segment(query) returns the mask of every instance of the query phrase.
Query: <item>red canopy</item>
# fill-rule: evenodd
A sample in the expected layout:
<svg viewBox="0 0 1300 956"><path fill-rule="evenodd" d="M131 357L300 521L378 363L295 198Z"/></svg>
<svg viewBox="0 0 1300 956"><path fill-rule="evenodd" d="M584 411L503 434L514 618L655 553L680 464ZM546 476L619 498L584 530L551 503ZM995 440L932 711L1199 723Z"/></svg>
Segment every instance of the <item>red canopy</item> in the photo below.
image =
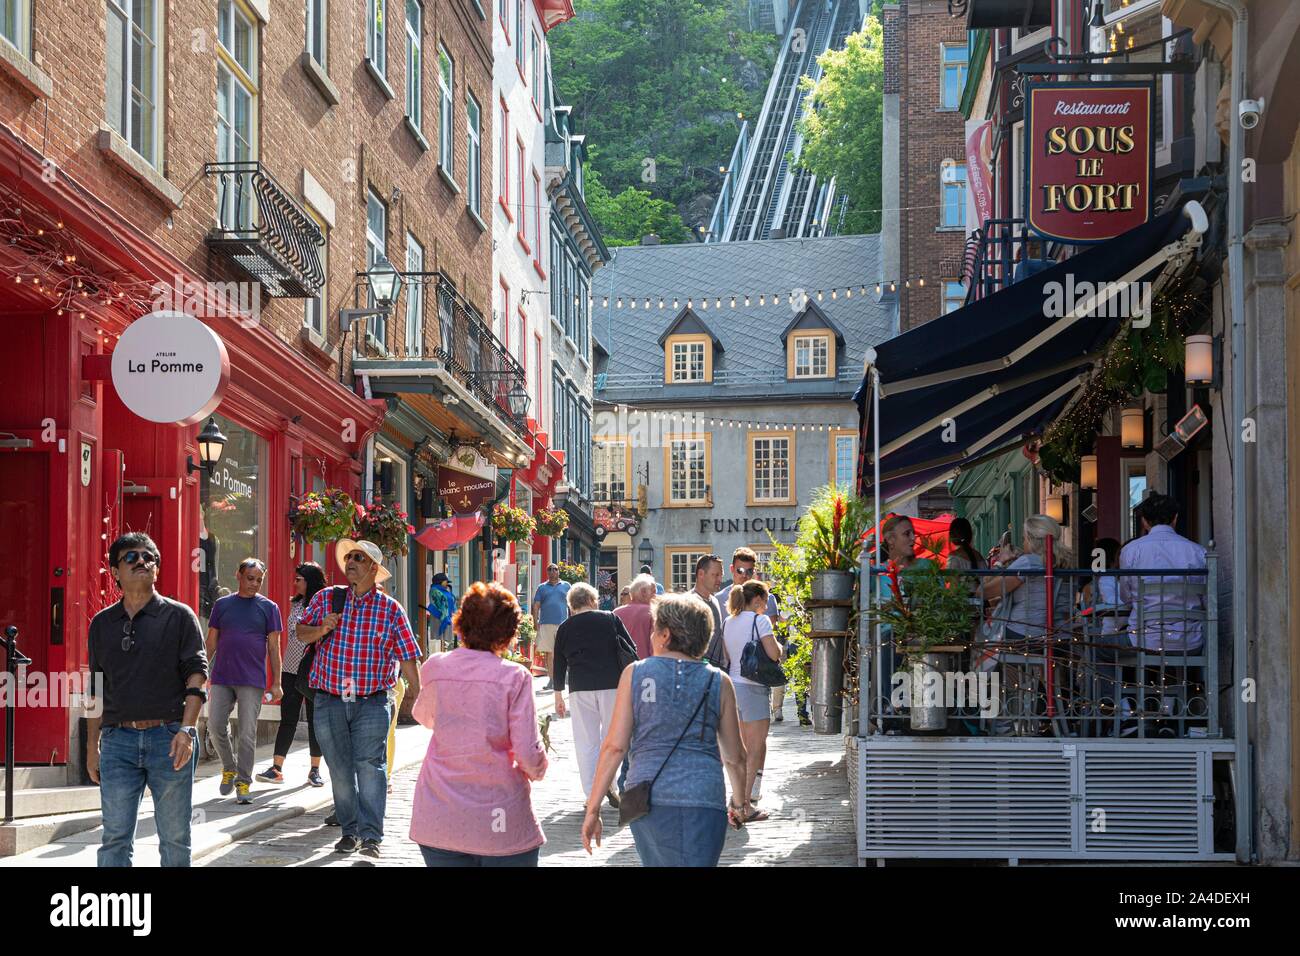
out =
<svg viewBox="0 0 1300 956"><path fill-rule="evenodd" d="M918 558L928 558L936 561L942 567L946 566L947 557L954 550L948 542L948 532L955 515L945 514L933 519L910 517L915 534L915 553ZM874 536L893 515L888 513L876 528L867 529L863 540L870 543Z"/></svg>
<svg viewBox="0 0 1300 956"><path fill-rule="evenodd" d="M428 550L435 551L449 550L474 538L480 533L485 522L481 511L466 515L456 515L427 525L415 535L415 540Z"/></svg>

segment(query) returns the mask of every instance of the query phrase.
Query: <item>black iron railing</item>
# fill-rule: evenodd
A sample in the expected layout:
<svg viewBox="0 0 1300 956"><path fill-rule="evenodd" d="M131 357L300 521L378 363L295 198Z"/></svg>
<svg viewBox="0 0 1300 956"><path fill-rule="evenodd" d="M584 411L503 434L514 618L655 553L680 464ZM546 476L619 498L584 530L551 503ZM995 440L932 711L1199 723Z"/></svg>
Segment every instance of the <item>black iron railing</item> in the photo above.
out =
<svg viewBox="0 0 1300 956"><path fill-rule="evenodd" d="M439 344L433 351L435 355L470 392L494 410L500 418L521 436L528 435L523 414L516 414L513 403L521 393L526 394L528 385L525 371L472 306L456 289L451 279L440 272L437 277Z"/></svg>
<svg viewBox="0 0 1300 956"><path fill-rule="evenodd" d="M225 252L272 297L309 298L316 296L326 279L318 251L324 240L317 225L282 186L257 161L206 163L203 172L216 180L217 224L208 235L208 246Z"/></svg>
<svg viewBox="0 0 1300 956"><path fill-rule="evenodd" d="M1023 218L1006 218L986 220L982 227L968 237L964 257L962 278L967 287L966 304L977 301L1005 288L1018 279L1017 268L1027 257L1026 251L1028 239Z"/></svg>

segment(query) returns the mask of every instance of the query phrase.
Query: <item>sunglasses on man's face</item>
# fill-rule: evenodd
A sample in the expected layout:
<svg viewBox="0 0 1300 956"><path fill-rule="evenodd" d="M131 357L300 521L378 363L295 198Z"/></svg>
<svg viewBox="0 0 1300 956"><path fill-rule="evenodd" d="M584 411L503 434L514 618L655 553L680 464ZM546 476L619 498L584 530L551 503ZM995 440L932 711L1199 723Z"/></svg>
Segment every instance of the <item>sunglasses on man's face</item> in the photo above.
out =
<svg viewBox="0 0 1300 956"><path fill-rule="evenodd" d="M359 551L348 554L345 559L347 562L358 563L365 563L370 560L369 556L362 552Z"/></svg>
<svg viewBox="0 0 1300 956"><path fill-rule="evenodd" d="M134 566L139 563L143 563L146 566L153 566L158 564L159 558L149 551L131 550L126 552L121 556L120 560L130 566Z"/></svg>
<svg viewBox="0 0 1300 956"><path fill-rule="evenodd" d="M734 573L738 576L750 577L754 575L755 571L754 567L748 567L741 565L735 567Z"/></svg>

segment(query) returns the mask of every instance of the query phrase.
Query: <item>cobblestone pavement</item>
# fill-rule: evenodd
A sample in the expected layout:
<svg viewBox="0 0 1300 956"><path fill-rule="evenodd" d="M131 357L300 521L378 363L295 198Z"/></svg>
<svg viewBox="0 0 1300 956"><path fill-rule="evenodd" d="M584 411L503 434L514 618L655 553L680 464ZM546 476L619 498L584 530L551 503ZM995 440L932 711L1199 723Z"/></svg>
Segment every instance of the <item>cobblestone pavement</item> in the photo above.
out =
<svg viewBox="0 0 1300 956"><path fill-rule="evenodd" d="M854 866L855 838L844 765L842 736L818 736L797 724L792 701L786 701L784 722L771 725L761 806L770 812L771 819L729 832L720 865ZM377 862L331 852L341 831L323 824L328 809L303 814L263 830L252 836L194 862L202 866L423 866L421 855L408 836L414 785L420 772L418 764L396 773L387 806L383 857ZM581 847L582 797L572 747L571 721L561 720L551 723L550 736L553 748L546 778L533 786L533 803L547 840L541 855L541 866L640 865L629 830L617 827L617 811L606 806L603 811L605 843L589 857Z"/></svg>

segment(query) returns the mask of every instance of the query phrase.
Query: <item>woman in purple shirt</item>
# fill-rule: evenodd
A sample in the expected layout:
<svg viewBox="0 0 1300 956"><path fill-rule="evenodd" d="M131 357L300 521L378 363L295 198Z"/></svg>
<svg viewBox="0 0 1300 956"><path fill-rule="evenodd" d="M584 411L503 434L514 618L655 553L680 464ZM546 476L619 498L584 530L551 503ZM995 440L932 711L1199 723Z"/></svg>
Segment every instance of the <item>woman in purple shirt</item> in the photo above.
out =
<svg viewBox="0 0 1300 956"><path fill-rule="evenodd" d="M504 652L515 643L522 613L512 592L495 583L476 583L468 590L452 623L462 645L451 651L432 655L421 667L421 690L412 713L418 722L433 731L414 795L410 838L419 845L428 867L492 866L536 866L545 839L531 804L530 781L543 779L547 765L535 712L531 675L523 666L503 659Z"/></svg>

